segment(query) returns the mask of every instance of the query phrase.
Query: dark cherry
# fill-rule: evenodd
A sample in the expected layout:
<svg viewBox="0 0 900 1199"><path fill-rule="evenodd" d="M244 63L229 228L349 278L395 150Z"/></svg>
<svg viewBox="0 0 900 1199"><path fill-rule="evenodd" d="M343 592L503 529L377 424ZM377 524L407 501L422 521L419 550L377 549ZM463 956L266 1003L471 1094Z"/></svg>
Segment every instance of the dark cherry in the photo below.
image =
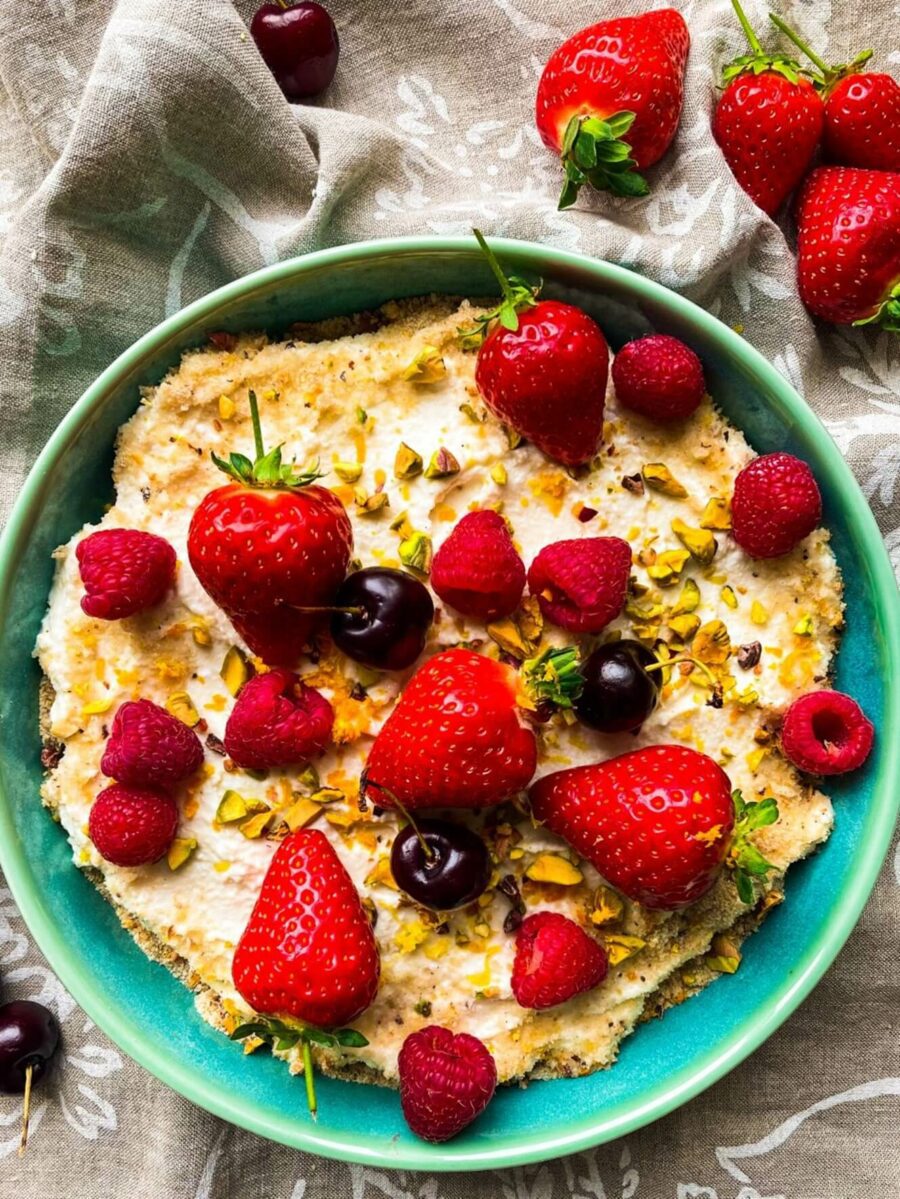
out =
<svg viewBox="0 0 900 1199"><path fill-rule="evenodd" d="M27 1069L31 1067L32 1085L41 1079L58 1047L60 1032L56 1017L44 1006L36 1002L23 1000L9 1002L0 1007L0 1092L18 1094L25 1091Z"/></svg>
<svg viewBox="0 0 900 1199"><path fill-rule="evenodd" d="M302 0L297 4L277 3L264 3L256 12L251 22L250 31L263 59L288 99L295 100L313 97L323 91L331 82L335 74L339 53L338 35L333 21L325 8L312 0Z"/></svg>
<svg viewBox="0 0 900 1199"><path fill-rule="evenodd" d="M417 820L418 833L411 823L398 833L393 842L391 854L391 871L398 886L414 900L424 906L437 911L447 911L467 905L484 892L491 876L491 860L486 844L477 834L466 826L436 819ZM431 852L426 854L422 840Z"/></svg>
<svg viewBox="0 0 900 1199"><path fill-rule="evenodd" d="M621 640L603 645L593 652L581 666L580 671L585 681L580 695L574 704L575 713L584 724L603 732L612 733L637 730L654 709L658 701L659 679L645 668L657 660L646 647L634 640Z"/></svg>
<svg viewBox="0 0 900 1199"><path fill-rule="evenodd" d="M426 636L434 617L434 605L427 588L409 574L385 566L361 569L348 576L341 586L334 600L334 607L355 610L333 612L331 623L332 637L337 647L354 660L375 669L400 670L412 664L423 650Z"/></svg>

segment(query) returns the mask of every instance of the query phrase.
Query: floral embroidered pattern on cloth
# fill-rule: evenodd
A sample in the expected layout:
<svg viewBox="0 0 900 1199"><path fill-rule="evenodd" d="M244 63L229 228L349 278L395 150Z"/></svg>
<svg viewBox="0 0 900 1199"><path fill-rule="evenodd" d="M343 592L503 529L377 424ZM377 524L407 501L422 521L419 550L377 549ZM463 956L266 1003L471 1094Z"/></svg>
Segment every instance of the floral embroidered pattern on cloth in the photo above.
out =
<svg viewBox="0 0 900 1199"><path fill-rule="evenodd" d="M574 208L557 211L561 172L535 131L531 103L549 52L576 29L621 11L611 0L448 0L379 5L363 0L330 0L342 45L336 81L315 104L288 105L248 36L251 0L49 0L40 6L0 6L0 514L5 516L32 461L65 411L105 365L160 319L233 278L310 249L372 237L484 233L530 239L631 266L688 296L739 330L807 397L855 471L900 568L900 339L886 332L815 325L796 296L790 216L774 224L740 190L708 130L721 65L746 49L728 0L673 0L691 28L685 110L673 151L648 173L651 195L624 200L584 190ZM894 967L900 862L898 846L845 950L812 997L756 1054L700 1098L657 1124L590 1153L538 1166L465 1177L400 1174L320 1160L253 1137L195 1108L119 1053L75 1005L45 964L6 890L0 888L0 964L4 999L31 997L53 1008L63 1028L64 1046L56 1072L33 1098L29 1154L17 1159L21 1104L11 1096L0 1106L0 1195L68 1199L74 1177L83 1196L194 1199L263 1195L268 1199L456 1199L464 1195L518 1199L860 1199L900 1191L900 1159L895 1136L900 1095ZM871 43L883 48L877 69L899 73L900 5L896 0L784 0L780 12L833 62ZM747 0L747 15L756 29L766 28L766 5ZM660 7L654 0L631 0L629 13Z"/></svg>

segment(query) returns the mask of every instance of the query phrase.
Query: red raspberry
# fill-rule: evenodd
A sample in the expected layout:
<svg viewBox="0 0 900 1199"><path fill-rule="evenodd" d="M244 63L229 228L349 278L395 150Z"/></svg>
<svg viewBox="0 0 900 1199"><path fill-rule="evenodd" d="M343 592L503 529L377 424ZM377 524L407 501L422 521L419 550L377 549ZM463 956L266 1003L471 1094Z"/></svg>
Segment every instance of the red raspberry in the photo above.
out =
<svg viewBox="0 0 900 1199"><path fill-rule="evenodd" d="M102 773L128 786L169 788L196 771L203 761L203 750L197 735L181 721L153 702L144 699L122 704L117 711L101 762Z"/></svg>
<svg viewBox="0 0 900 1199"><path fill-rule="evenodd" d="M779 452L761 456L751 461L736 477L732 501L732 526L734 539L743 550L753 558L772 558L788 553L813 531L820 519L822 508L820 492L810 466L788 453Z"/></svg>
<svg viewBox="0 0 900 1199"><path fill-rule="evenodd" d="M617 398L620 404L650 419L662 422L678 421L691 416L707 394L702 364L694 351L680 340L667 335L654 334L626 343L613 360L612 377Z"/></svg>
<svg viewBox="0 0 900 1199"><path fill-rule="evenodd" d="M874 738L874 727L854 699L842 693L832 690L821 690L801 696L790 705L784 717L782 728L782 748L787 758L799 769L815 775L836 775L855 769L862 765L870 753Z"/></svg>
<svg viewBox="0 0 900 1199"><path fill-rule="evenodd" d="M595 633L600 631L621 612L626 596L632 560L631 549L627 542L617 537L596 537L561 541L544 547L535 558L528 571L528 583L531 593L537 595L544 617L554 624L576 633Z"/></svg>
<svg viewBox="0 0 900 1199"><path fill-rule="evenodd" d="M330 738L333 721L333 710L329 702L316 690L303 684L294 672L278 669L256 676L244 685L226 724L224 742L227 753L238 766L262 771L271 767L300 764L323 752Z"/></svg>
<svg viewBox="0 0 900 1199"><path fill-rule="evenodd" d="M434 1024L408 1035L401 1048L398 1061L401 1105L408 1125L415 1134L428 1141L443 1142L455 1136L480 1115L488 1105L496 1089L497 1073L493 1057L479 1038L463 1033L455 1034L449 1029Z"/></svg>
<svg viewBox="0 0 900 1199"><path fill-rule="evenodd" d="M564 915L549 911L543 911L526 917L518 930L511 982L512 991L518 1003L525 1008L540 1010L558 1005L600 984L607 975L608 962L605 950L576 923Z"/></svg>
<svg viewBox="0 0 900 1199"><path fill-rule="evenodd" d="M172 798L164 792L149 788L126 787L117 783L108 787L98 795L90 810L88 827L91 840L104 859L118 866L132 867L154 862L166 853L174 838L178 822L178 810Z"/></svg>
<svg viewBox="0 0 900 1199"><path fill-rule="evenodd" d="M137 529L102 529L85 537L75 547L81 577L86 592L81 601L81 607L87 615L106 620L114 620L130 616L159 603L172 585L175 576L176 556L173 547L161 537Z"/></svg>
<svg viewBox="0 0 900 1199"><path fill-rule="evenodd" d="M431 573L431 583L434 590L444 602L461 612L485 623L511 614L520 602L525 583L524 565L512 542L506 523L499 514L490 509L468 513L456 525L435 555Z"/></svg>

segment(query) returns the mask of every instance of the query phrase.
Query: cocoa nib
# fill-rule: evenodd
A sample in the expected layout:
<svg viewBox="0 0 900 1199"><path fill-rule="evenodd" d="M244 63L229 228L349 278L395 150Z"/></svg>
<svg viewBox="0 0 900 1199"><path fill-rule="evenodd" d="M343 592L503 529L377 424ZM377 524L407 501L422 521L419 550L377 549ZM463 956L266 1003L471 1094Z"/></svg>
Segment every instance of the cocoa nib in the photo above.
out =
<svg viewBox="0 0 900 1199"><path fill-rule="evenodd" d="M738 666L745 670L753 668L759 661L761 656L762 647L760 641L756 641L739 647L737 655Z"/></svg>
<svg viewBox="0 0 900 1199"><path fill-rule="evenodd" d="M624 476L621 481L621 484L624 489L637 495L644 495L644 484L640 473L629 476Z"/></svg>

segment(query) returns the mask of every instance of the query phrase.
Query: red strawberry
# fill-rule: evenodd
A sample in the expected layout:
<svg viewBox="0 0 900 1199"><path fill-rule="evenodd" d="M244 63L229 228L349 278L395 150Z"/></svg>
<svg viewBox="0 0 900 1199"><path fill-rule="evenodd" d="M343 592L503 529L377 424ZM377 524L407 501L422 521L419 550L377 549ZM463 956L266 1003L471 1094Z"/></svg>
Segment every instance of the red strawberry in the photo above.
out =
<svg viewBox="0 0 900 1199"><path fill-rule="evenodd" d="M632 560L631 548L627 542L617 537L594 537L560 541L544 547L537 555L528 570L528 584L530 592L538 597L542 612L548 621L575 633L597 633L618 616L625 602Z"/></svg>
<svg viewBox="0 0 900 1199"><path fill-rule="evenodd" d="M151 701L143 700L123 703L117 710L101 762L102 773L128 786L170 788L195 772L203 762L203 750L197 735L181 721Z"/></svg>
<svg viewBox="0 0 900 1199"><path fill-rule="evenodd" d="M735 59L723 72L725 87L714 112L712 126L714 136L739 185L764 212L773 216L806 173L821 139L824 119L824 104L812 84L799 74L799 64L783 55L766 55L749 24L737 0L731 0L751 47L751 53Z"/></svg>
<svg viewBox="0 0 900 1199"><path fill-rule="evenodd" d="M371 926L353 882L326 836L320 830L300 829L289 835L279 846L272 859L248 923L235 950L232 968L233 983L245 1001L260 1013L297 1019L318 1027L332 1028L348 1024L365 1010L375 998L379 976L379 954Z"/></svg>
<svg viewBox="0 0 900 1199"><path fill-rule="evenodd" d="M466 615L488 622L511 614L520 602L525 583L525 567L514 546L506 523L499 514L490 509L468 513L457 524L435 554L430 579L433 589L444 602Z"/></svg>
<svg viewBox="0 0 900 1199"><path fill-rule="evenodd" d="M537 753L534 734L519 722L517 702L517 677L511 668L466 649L456 648L437 654L416 671L375 740L365 768L364 784L370 780L378 805L392 807L394 795L409 809L450 807L473 808L497 804L526 787L535 770Z"/></svg>
<svg viewBox="0 0 900 1199"><path fill-rule="evenodd" d="M264 453L255 394L249 393L257 456L255 464L241 454L232 454L227 463L213 454L214 463L235 481L207 493L193 515L188 536L188 558L202 586L240 629L250 649L272 665L291 665L296 659L298 646L307 640L346 574L352 548L352 527L342 504L331 491L311 484L318 475L297 473L293 466L282 466L280 447ZM283 646L272 636L275 629L284 634Z"/></svg>
<svg viewBox="0 0 900 1199"><path fill-rule="evenodd" d="M891 331L900 332L900 174L840 167L828 167L815 170L807 180L798 202L798 280L801 299L812 314L836 324L878 324Z"/></svg>
<svg viewBox="0 0 900 1199"><path fill-rule="evenodd" d="M172 798L165 792L145 787L136 787L114 784L101 792L94 801L89 814L88 827L89 836L103 858L117 866L134 867L155 862L167 852L174 838L178 822L178 810Z"/></svg>
<svg viewBox="0 0 900 1199"><path fill-rule="evenodd" d="M476 366L476 382L488 409L550 457L568 466L586 462L595 454L602 434L609 353L602 331L588 315L572 305L550 300L536 301L534 290L517 277L507 280L478 230L474 232L502 289L502 303L478 322L478 328L470 333L473 339L484 336Z"/></svg>
<svg viewBox="0 0 900 1199"><path fill-rule="evenodd" d="M606 977L608 966L607 954L600 944L571 919L559 913L544 911L526 917L519 929L516 938L516 949L511 981L512 992L520 1006L538 1010L555 1006L599 985Z"/></svg>
<svg viewBox="0 0 900 1199"><path fill-rule="evenodd" d="M677 129L682 109L684 72L691 39L683 17L670 7L633 17L620 17L595 24L574 35L552 54L541 75L536 98L536 124L544 143L562 157L567 177L558 207L565 208L574 203L581 185L586 181L596 188L627 196L647 194L648 184L638 172L656 163L668 149Z"/></svg>
<svg viewBox="0 0 900 1199"><path fill-rule="evenodd" d="M652 334L628 343L617 353L613 361L612 374L617 399L621 405L655 421L667 422L685 419L695 411L707 393L702 363L694 351L678 339L664 334Z"/></svg>
<svg viewBox="0 0 900 1199"><path fill-rule="evenodd" d="M493 1056L478 1038L464 1033L455 1034L449 1029L434 1024L408 1035L401 1048L398 1060L401 1105L408 1125L415 1134L428 1141L438 1143L454 1137L482 1113L493 1096L498 1079Z"/></svg>
<svg viewBox="0 0 900 1199"><path fill-rule="evenodd" d="M820 491L809 465L789 454L780 452L759 456L740 471L735 480L732 502L732 529L735 540L745 552L756 558L778 557L793 550L819 523L822 509Z"/></svg>
<svg viewBox="0 0 900 1199"><path fill-rule="evenodd" d="M330 739L333 722L333 710L327 699L316 690L303 684L295 673L280 668L253 677L242 688L226 724L224 743L228 755L238 766L258 770L304 763L323 752Z"/></svg>
<svg viewBox="0 0 900 1199"><path fill-rule="evenodd" d="M752 845L732 840L737 804L741 835L778 818L774 800L745 806L739 798L733 801L729 779L712 759L691 749L673 745L658 745L636 750L601 763L564 770L541 778L530 790L533 815L590 861L604 878L631 899L649 908L676 909L696 901L712 887L729 852L746 872L762 874L770 867ZM752 895L742 874L739 885L742 896Z"/></svg>
<svg viewBox="0 0 900 1199"><path fill-rule="evenodd" d="M131 616L159 603L174 583L176 564L175 550L163 538L139 530L118 528L99 530L82 539L76 546L76 556L85 592L80 605L87 615L101 619L113 620Z"/></svg>
<svg viewBox="0 0 900 1199"><path fill-rule="evenodd" d="M791 763L800 769L813 774L825 776L840 774L860 767L868 757L874 741L874 727L851 696L832 690L822 690L801 696L790 705L784 717L781 735L783 751Z"/></svg>

